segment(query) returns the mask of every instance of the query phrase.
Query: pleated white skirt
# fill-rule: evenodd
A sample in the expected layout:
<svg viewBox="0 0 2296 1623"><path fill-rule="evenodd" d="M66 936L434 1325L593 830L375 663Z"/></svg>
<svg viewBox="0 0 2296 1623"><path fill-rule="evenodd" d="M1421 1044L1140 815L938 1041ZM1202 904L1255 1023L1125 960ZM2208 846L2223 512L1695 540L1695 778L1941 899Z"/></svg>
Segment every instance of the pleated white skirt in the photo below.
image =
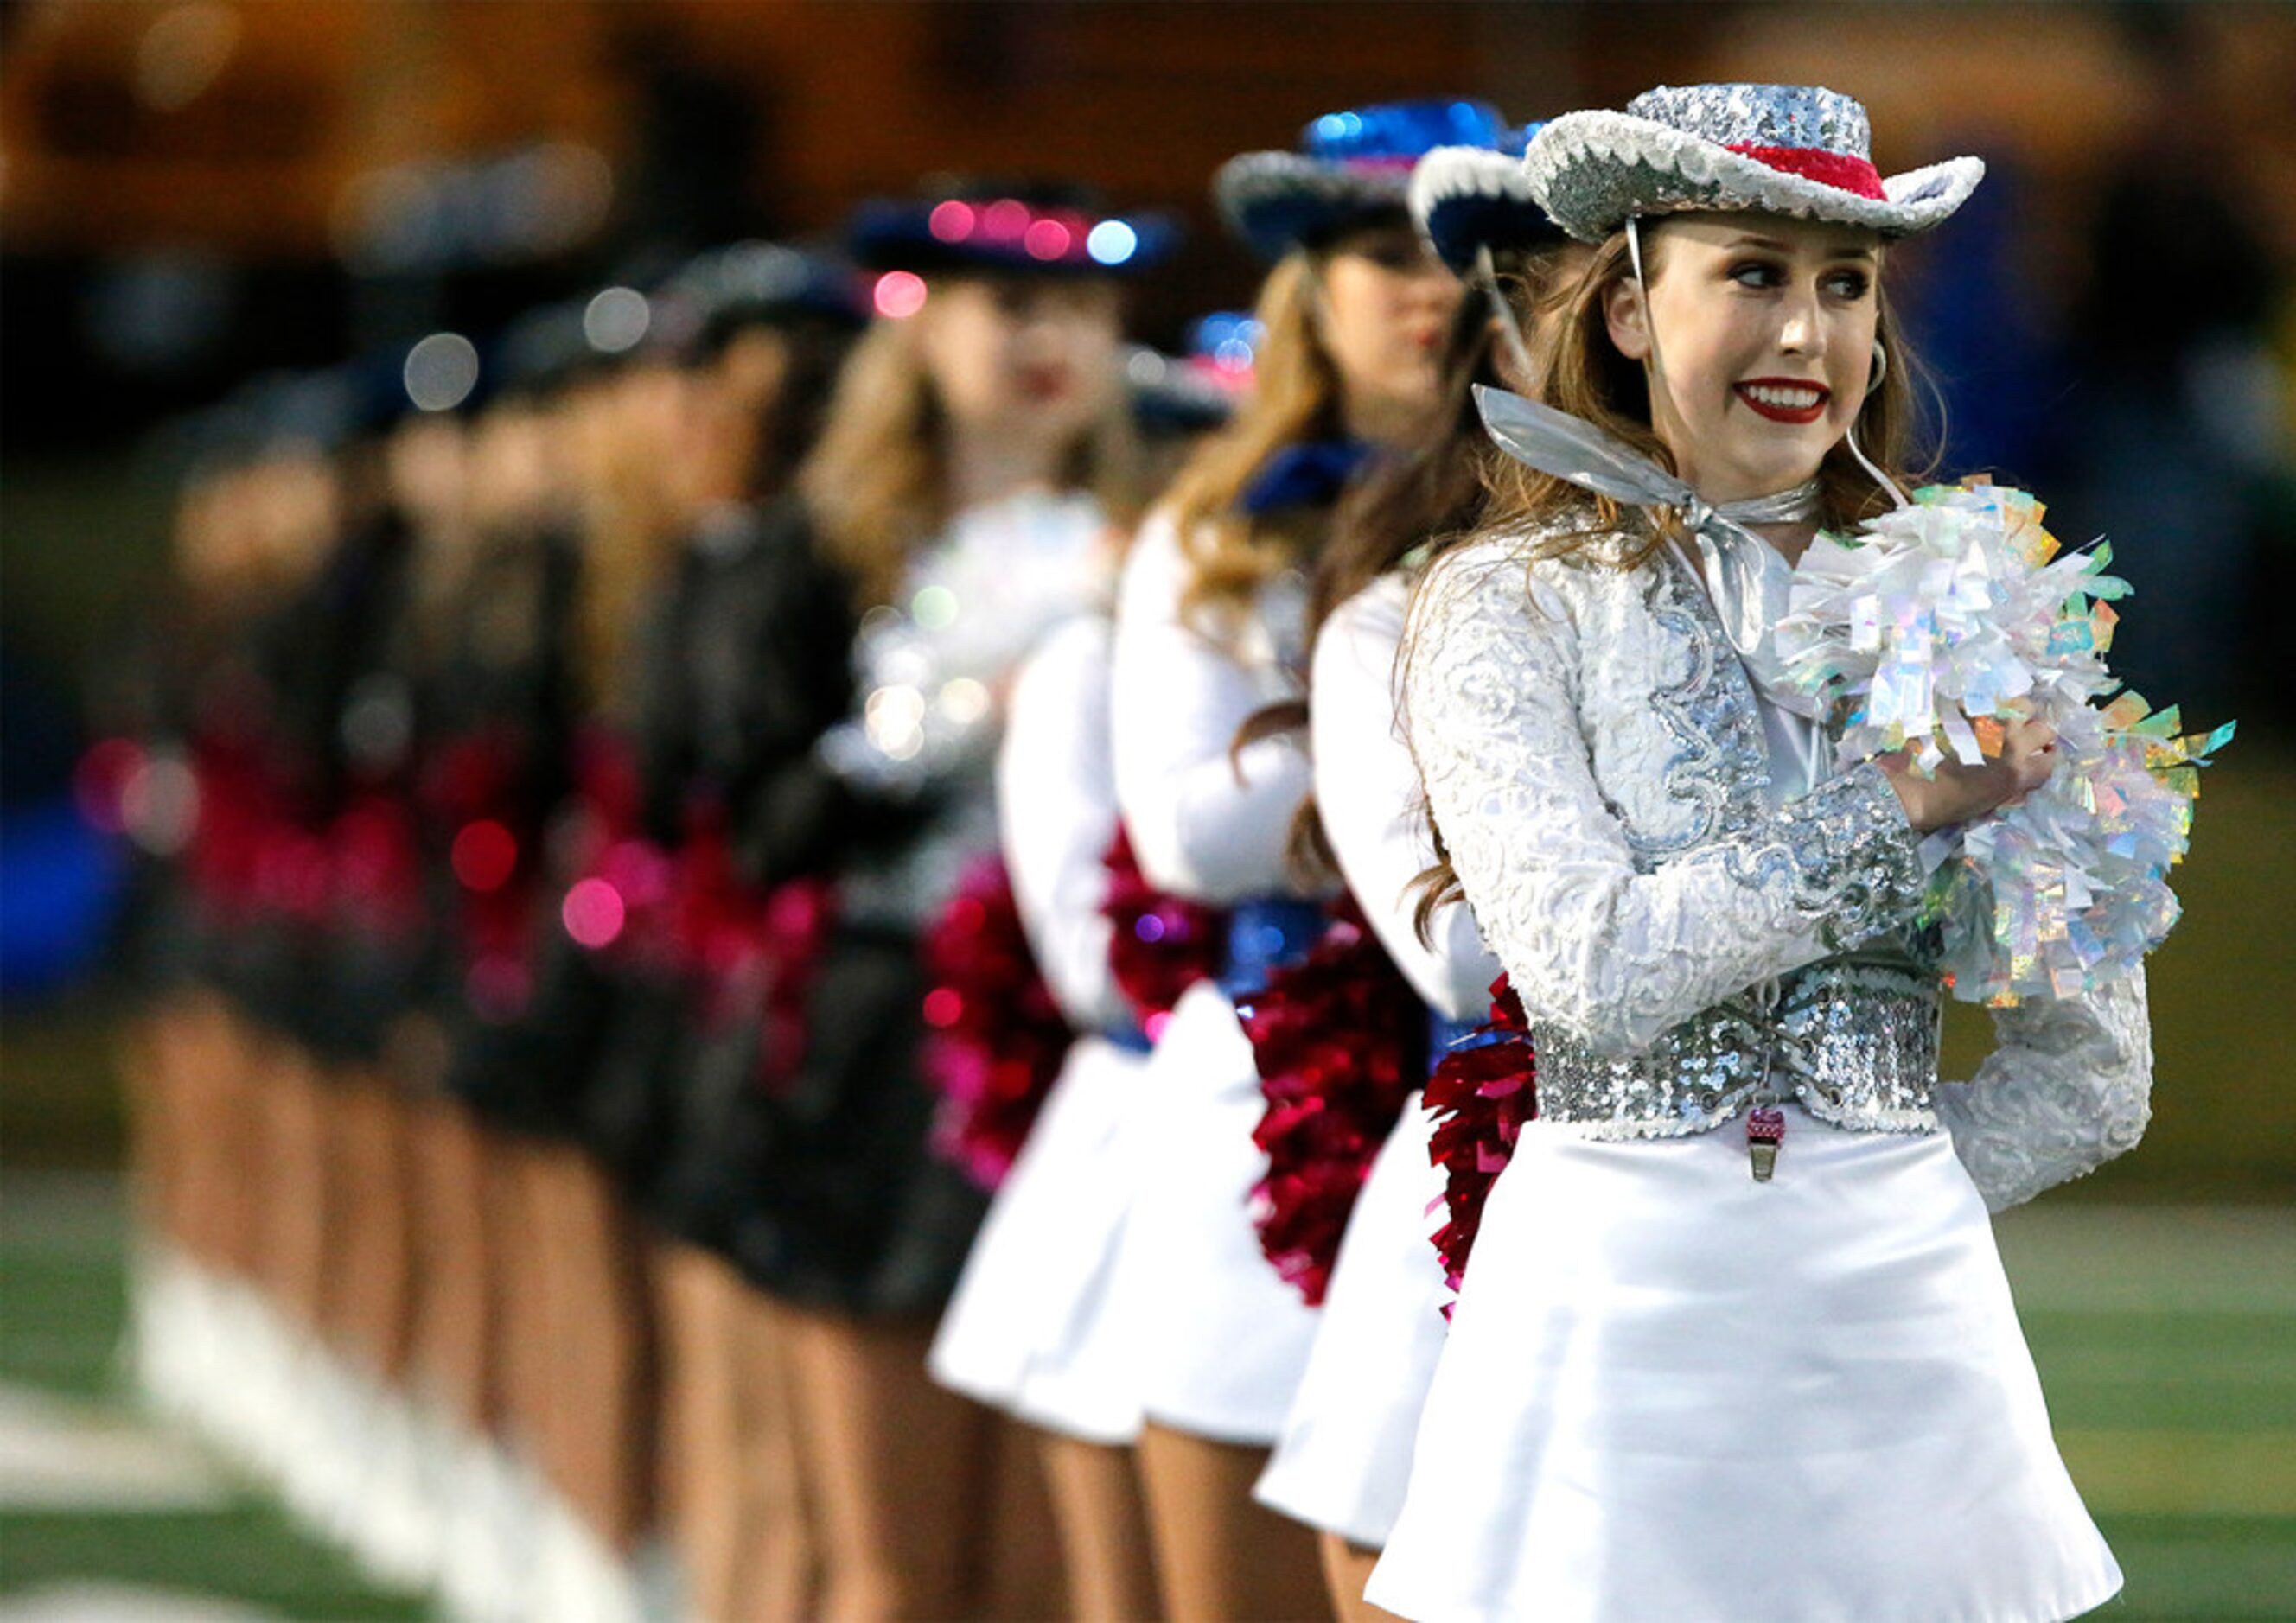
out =
<svg viewBox="0 0 2296 1623"><path fill-rule="evenodd" d="M1671 1623L2035 1623L2076 1617L2117 1593L2121 1576L2063 1468L1980 1200L1944 1136L1848 1133L1792 1109L1774 1183L1753 1182L1737 1128L1668 1142L1596 1143L1534 1122L1493 1192L1419 1430L1405 1507L1366 1593L1375 1603L1413 1619L1668 1620Z"/></svg>
<svg viewBox="0 0 2296 1623"><path fill-rule="evenodd" d="M1114 1264L1134 1191L1132 1158L1124 1131L1148 1062L1096 1036L1077 1040L980 1232L931 1350L931 1373L945 1386L1049 1430L1092 1442L1122 1445L1136 1438L1141 1414L1139 1354L1111 1313Z"/></svg>
<svg viewBox="0 0 2296 1623"><path fill-rule="evenodd" d="M1249 1212L1250 1192L1265 1168L1252 1136L1263 1108L1250 1049L1229 1001L1215 986L1202 982L1183 996L1160 1037L1136 1092L1137 1106L1129 1127L1137 1188L1117 1262L1117 1314L1139 1350L1144 1417L1175 1430L1222 1441L1266 1447L1277 1438L1306 1363L1316 1317L1262 1255Z"/></svg>
<svg viewBox="0 0 2296 1623"><path fill-rule="evenodd" d="M1377 1156L1353 1211L1330 1280L1307 1368L1271 1460L1254 1492L1259 1503L1295 1520L1368 1548L1383 1545L1402 1506L1421 1413L1445 1339L1444 1307L1451 1296L1430 1235L1442 1223L1443 1174L1428 1161L1432 1124L1415 1093Z"/></svg>

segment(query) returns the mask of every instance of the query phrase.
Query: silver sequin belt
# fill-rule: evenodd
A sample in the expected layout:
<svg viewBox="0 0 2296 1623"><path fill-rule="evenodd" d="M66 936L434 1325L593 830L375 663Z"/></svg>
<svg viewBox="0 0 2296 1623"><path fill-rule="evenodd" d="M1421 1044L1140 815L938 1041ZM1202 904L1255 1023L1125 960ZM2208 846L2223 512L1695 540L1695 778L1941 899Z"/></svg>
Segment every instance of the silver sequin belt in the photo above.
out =
<svg viewBox="0 0 2296 1623"><path fill-rule="evenodd" d="M1714 1130L1753 1107L1794 1099L1812 1116L1846 1128L1915 1133L1937 1130L1930 1097L1937 1080L1940 997L1935 976L1909 963L1839 957L1806 966L1684 1021L1636 1055L1602 1055L1555 1028L1532 1021L1539 1117L1585 1136L1609 1139L1681 1136Z"/></svg>

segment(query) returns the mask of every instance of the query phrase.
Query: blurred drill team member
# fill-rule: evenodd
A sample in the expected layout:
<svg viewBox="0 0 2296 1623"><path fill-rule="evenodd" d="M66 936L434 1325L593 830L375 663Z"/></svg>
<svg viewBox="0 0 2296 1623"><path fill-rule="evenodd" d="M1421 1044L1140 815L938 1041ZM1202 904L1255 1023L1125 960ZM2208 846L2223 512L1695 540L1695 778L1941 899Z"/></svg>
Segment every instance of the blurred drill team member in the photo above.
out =
<svg viewBox="0 0 2296 1623"><path fill-rule="evenodd" d="M666 931L630 927L593 955L603 974L604 1057L590 1086L592 1132L660 1233L655 1255L662 1358L660 1423L668 1508L694 1616L715 1623L811 1615L816 1563L797 1482L795 1424L784 1362L767 1302L727 1258L727 1231L756 1175L742 1129L760 1081L734 1074L731 1089L697 1086L696 1054L723 1021L738 1019L783 956L767 898L731 873L724 832L752 749L756 597L774 581L762 516L813 443L833 383L862 318L853 274L839 262L778 245L753 242L704 256L676 277L659 304L680 370L673 458L681 532L642 561L635 548L593 568L590 621L597 671L630 673L600 695L633 741L635 832L662 856L686 924ZM632 409L659 409L641 392Z"/></svg>
<svg viewBox="0 0 2296 1623"><path fill-rule="evenodd" d="M1131 1447L1140 1429L1139 1380L1133 1350L1107 1288L1132 1191L1132 1162L1120 1128L1150 1045L1111 974L1105 861L1117 830L1108 696L1112 602L1079 612L1043 637L1015 675L996 770L1002 846L1024 933L1066 1020L1078 1034L996 1198L935 1340L931 1364L937 1381L1034 1426L1062 1534L1070 1614L1084 1620L1152 1617L1158 1606L1148 1536ZM1153 453L1177 458L1226 422L1249 376L1249 318L1225 316L1199 323L1190 355L1179 359L1136 347L1125 364L1136 421Z"/></svg>
<svg viewBox="0 0 2296 1623"><path fill-rule="evenodd" d="M373 1495L403 1502L408 1449L386 1392L404 1373L412 1276L405 1169L406 1118L386 1045L420 972L423 911L406 788L413 760L412 697L391 665L392 640L403 624L412 545L379 475L378 455L348 379L306 378L282 404L296 450L278 463L271 493L286 531L323 537L324 559L288 619L278 684L285 789L266 836L257 884L278 926L273 941L290 966L276 1018L290 1057L267 1087L276 1195L270 1203L275 1254L290 1318L315 1332L285 1389L296 1411L281 1462L290 1501L324 1527L359 1541L367 1557L388 1570L413 1558L365 1509Z"/></svg>
<svg viewBox="0 0 2296 1623"><path fill-rule="evenodd" d="M985 1567L989 1419L926 1379L926 1342L980 1217L981 1197L928 1145L934 1102L919 1070L923 977L918 941L967 865L996 840L989 772L1004 688L1039 633L1107 589L1111 521L1128 504L1135 448L1119 385L1117 274L1152 258L1155 228L1101 215L1068 193L988 188L873 205L856 217L855 255L874 273L875 320L847 365L795 501L775 504L725 567L750 578L708 601L691 632L696 667L716 680L689 709L725 785L724 839L741 881L771 890L800 938L765 991L717 1026L689 1085L746 1100L747 1175L726 1219L724 1248L745 1277L771 1299L802 1423L805 1503L819 1515L824 1616L840 1619L968 1616Z"/></svg>
<svg viewBox="0 0 2296 1623"><path fill-rule="evenodd" d="M243 1454L275 1451L282 1405L263 1382L283 1379L284 1343L270 1332L280 1304L264 1156L272 1111L267 1086L287 1053L274 1027L288 958L256 885L283 777L279 648L291 612L319 560L329 519L308 500L282 504L266 481L283 455L274 390L248 390L209 413L193 430L201 450L178 504L173 559L178 624L154 649L155 668L132 756L110 748L97 764L119 823L143 847L171 860L149 941L163 996L134 1039L126 1071L137 1112L136 1158L143 1199L158 1201L169 1245L150 1254L136 1277L136 1348L142 1378L159 1401L214 1430ZM300 480L299 488L324 496L328 487Z"/></svg>
<svg viewBox="0 0 2296 1623"><path fill-rule="evenodd" d="M490 1104L506 1135L497 1140L508 1194L501 1283L507 1316L502 1347L511 1416L545 1488L529 1585L545 1611L611 1619L644 1613L641 1558L655 1517L653 1336L645 1247L613 1174L623 1146L599 1135L601 1009L539 954L537 935L558 949L565 874L540 866L565 812L589 734L578 723L626 685L602 636L615 619L603 609L636 583L655 584L682 522L675 477L682 381L660 357L622 342L593 299L538 312L505 347L525 398L501 418L495 490L508 541L495 588L473 592L472 612L523 625L504 636L528 652L528 676L504 690L550 701L527 725L503 716L488 730L496 740L521 731L548 748L535 754L507 880L531 884L508 936L495 972L518 992L490 1040L468 1045L455 1066L457 1088Z"/></svg>
<svg viewBox="0 0 2296 1623"><path fill-rule="evenodd" d="M546 829L564 791L576 694L571 652L572 607L581 564L564 436L567 395L589 360L575 310L554 306L515 323L489 357L490 392L450 463L440 422L404 447L398 471L434 515L421 557L422 627L414 654L424 758L421 777L439 940L431 1011L439 1024L440 1092L426 1116L419 1170L430 1267L418 1325L430 1389L421 1395L458 1422L443 1447L458 1497L440 1509L439 1584L455 1606L483 1615L528 1603L600 1540L573 1537L587 1471L578 1440L586 1424L612 1425L618 1395L583 1390L578 1350L619 1322L592 1307L580 1282L597 1246L561 1213L586 1186L555 1053L532 1037L541 1009L534 963L535 936L546 906ZM454 502L427 487L459 472Z"/></svg>
<svg viewBox="0 0 2296 1623"><path fill-rule="evenodd" d="M1168 1613L1190 1619L1308 1616L1322 1604L1313 1540L1251 1505L1250 1488L1279 1429L1307 1350L1314 1317L1263 1260L1247 1208L1259 1159L1252 1139L1262 1102L1232 999L1309 945L1322 924L1318 905L1292 893L1283 860L1289 826L1308 784L1306 758L1284 740L1234 748L1239 726L1270 701L1296 696L1302 671L1300 574L1325 544L1332 504L1371 456L1407 439L1437 401L1437 357L1458 288L1413 234L1403 201L1409 161L1436 143L1496 137L1497 115L1478 103L1410 102L1325 116L1308 127L1302 152L1248 153L1222 168L1215 190L1230 223L1274 266L1262 289L1255 394L1231 428L1197 455L1132 550L1120 597L1111 679L1118 800L1141 871L1158 889L1234 909L1225 973L1193 987L1170 1015L1138 1094L1147 1174L1126 1233L1117 1283L1135 1316L1145 1382L1140 1455Z"/></svg>
<svg viewBox="0 0 2296 1623"><path fill-rule="evenodd" d="M1431 1059L1483 1017L1499 969L1463 909L1428 944L1416 935L1414 880L1432 863L1416 768L1396 726L1394 676L1409 592L1430 541L1471 529L1484 500L1486 460L1496 455L1473 406L1472 385L1526 381L1539 317L1551 312L1585 259L1530 198L1519 158L1528 131L1511 131L1500 147L1439 147L1414 168L1410 201L1414 223L1466 288L1445 351L1442 404L1414 446L1363 484L1340 515L1333 540L1316 561L1310 598L1308 730L1315 785L1297 831L1318 865L1341 875L1389 959L1428 1006ZM1414 1090L1386 1137L1352 1207L1324 1295L1315 1345L1256 1498L1319 1531L1333 1611L1342 1619L1370 1618L1361 1589L1401 1503L1419 1412L1444 1340L1445 1268L1428 1239L1444 1192L1444 1173L1430 1167L1430 1121Z"/></svg>

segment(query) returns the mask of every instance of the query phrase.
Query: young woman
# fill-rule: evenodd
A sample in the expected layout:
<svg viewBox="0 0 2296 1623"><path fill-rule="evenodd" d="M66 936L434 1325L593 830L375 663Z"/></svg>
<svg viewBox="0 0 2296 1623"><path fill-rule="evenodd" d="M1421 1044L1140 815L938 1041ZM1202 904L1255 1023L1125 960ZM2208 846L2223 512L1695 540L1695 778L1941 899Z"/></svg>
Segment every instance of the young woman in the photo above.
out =
<svg viewBox="0 0 2296 1623"><path fill-rule="evenodd" d="M1117 800L1142 872L1157 889L1234 909L1226 975L1188 990L1164 1027L1137 1094L1141 1193L1128 1220L1116 1282L1143 1369L1145 1424L1138 1448L1167 1613L1183 1619L1294 1617L1320 1610L1320 1586L1308 1537L1251 1504L1250 1488L1279 1429L1306 1355L1314 1317L1262 1258L1247 1206L1260 1160L1251 1138L1261 1104L1251 1055L1231 1002L1321 930L1321 908L1293 892L1283 860L1289 827L1308 781L1305 758L1289 740L1266 740L1231 752L1240 725L1269 701L1299 695L1301 575L1324 546L1333 504L1369 456L1407 440L1437 402L1437 357L1458 289L1413 235L1402 201L1409 162L1435 144L1495 138L1497 116L1477 103L1425 102L1332 114L1309 126L1302 152L1249 153L1224 168L1215 188L1228 220L1274 266L1261 291L1255 393L1231 428L1196 456L1134 546L1119 601L1111 674Z"/></svg>
<svg viewBox="0 0 2296 1623"><path fill-rule="evenodd" d="M489 1120L497 1190L499 1361L514 1441L528 1450L543 1496L531 1527L533 1603L604 1619L631 1616L643 1606L636 1558L653 1518L652 1327L641 1241L586 1117L597 1032L583 1020L605 1000L574 1005L545 947L557 944L562 880L552 861L576 779L581 721L621 690L610 644L592 633L597 605L634 576L644 578L675 540L679 512L668 474L678 424L654 400L676 378L656 353L601 348L578 300L525 319L507 341L508 391L482 421L473 463L486 521L461 589L464 649L437 710L449 717L465 786L486 784L494 808L462 807L455 840L474 841L488 822L512 835L492 843L501 872L486 873L487 845L465 844L454 868L465 992L448 1086Z"/></svg>
<svg viewBox="0 0 2296 1623"><path fill-rule="evenodd" d="M693 1086L742 1094L751 1169L725 1223L724 1249L769 1303L804 1435L804 1501L817 1515L824 1588L816 1615L836 1619L969 1616L990 1586L990 1416L931 1383L924 1367L931 1330L980 1223L984 1198L930 1146L933 1099L919 1067L924 985L919 943L972 861L996 849L995 743L1013 673L1045 633L1104 596L1130 488L1134 445L1119 380L1119 276L1154 259L1161 229L1058 191L972 187L865 208L852 231L854 255L873 273L876 316L847 365L793 501L763 513L742 569L760 578L698 635L719 639L730 665L725 836L736 873L816 920L816 945L796 954L701 1058Z"/></svg>
<svg viewBox="0 0 2296 1623"><path fill-rule="evenodd" d="M301 1340L293 1333L271 1193L257 1175L277 1126L278 1077L291 1051L280 1030L294 955L271 898L255 884L271 853L282 790L303 752L284 725L284 650L332 528L333 483L324 465L300 453L274 390L250 390L210 410L194 429L206 457L185 483L175 543L182 619L154 652L180 672L172 684L158 671L146 703L148 799L138 805L133 779L119 783L121 823L144 845L176 855L171 914L157 942L166 957L179 952L185 992L158 1009L127 1070L136 1102L138 1169L154 1157L153 1196L165 1203L172 1246L151 1247L135 1283L138 1367L153 1398L268 1467L279 1463L292 1395L282 1389ZM246 1372L261 1362L270 1379L251 1383Z"/></svg>
<svg viewBox="0 0 2296 1623"><path fill-rule="evenodd" d="M2150 1062L2143 979L1998 1015L2002 1046L1967 1088L1937 1086L1938 981L1913 930L1920 832L1977 816L2046 779L2051 740L2034 724L2010 725L2000 759L1918 778L1896 757L1833 773L1824 740L1773 678L1768 638L1790 564L1820 525L1842 531L1886 502L1862 458L1899 459L1906 367L1878 286L1885 243L1941 222L1982 176L1968 159L1883 181L1868 160L1865 110L1824 89L1721 85L1650 92L1623 113L1576 113L1542 128L1525 160L1536 195L1567 231L1601 245L1546 364L1538 398L1670 471L1687 490L1669 510L1599 504L1568 480L1506 469L1478 537L1433 564L1418 589L1405 658L1406 718L1443 848L1531 1020L1540 1108L1492 1195L1418 1436L1406 1502L1366 1595L1406 1618L2066 1618L2103 1602L2120 1578L2061 1464L1992 1242L1986 1210L2088 1168L2134 1141L2147 1111ZM1570 424L1498 402L1505 447L1584 477L1585 460L1550 452Z"/></svg>
<svg viewBox="0 0 2296 1623"><path fill-rule="evenodd" d="M683 379L674 435L652 449L675 455L679 529L666 545L602 561L587 619L600 672L637 667L614 724L635 741L631 805L592 807L606 840L642 840L672 873L671 893L755 908L717 867L729 757L742 746L738 693L726 680L743 669L739 617L761 577L749 565L765 506L782 496L808 449L860 321L849 266L775 244L750 242L704 256L674 277L659 300L661 324L692 329L676 354ZM697 931L649 930L626 918L621 934L593 950L609 1012L597 1026L603 1054L586 1093L593 1139L618 1172L626 1198L653 1217L660 1339L661 1462L668 1523L680 1555L693 1616L716 1623L808 1615L814 1578L808 1530L797 1499L794 1429L783 1358L762 1302L726 1254L726 1209L748 1175L722 1101L687 1086L698 1037L745 995L736 974Z"/></svg>
<svg viewBox="0 0 2296 1623"><path fill-rule="evenodd" d="M1503 149L1450 147L1431 152L1414 167L1409 199L1414 223L1466 288L1445 356L1443 408L1409 455L1380 471L1342 509L1337 535L1317 563L1311 602L1308 725L1315 793L1308 812L1319 857L1344 880L1382 947L1429 1007L1437 1056L1449 1037L1480 1020L1499 969L1464 908L1446 917L1431 944L1416 935L1414 881L1433 858L1425 836L1418 773L1397 725L1395 676L1406 602L1429 545L1471 531L1485 500L1490 447L1470 390L1477 383L1529 388L1521 334L1551 311L1584 258L1531 199L1520 167L1521 131ZM1325 1289L1313 1350L1257 1496L1259 1502L1318 1530L1332 1607L1341 1619L1367 1616L1362 1588L1401 1504L1419 1413L1442 1345L1448 1289L1430 1235L1443 1176L1430 1165L1430 1121L1414 1090L1378 1154L1358 1196Z"/></svg>
<svg viewBox="0 0 2296 1623"><path fill-rule="evenodd" d="M1114 575L1109 598L1046 635L1015 676L996 769L1004 859L1032 955L1076 1037L993 1202L934 1341L931 1366L937 1381L1034 1427L1060 1532L1070 1617L1106 1623L1155 1615L1158 1598L1133 1448L1141 1423L1136 1356L1108 1287L1134 1185L1122 1127L1151 1046L1112 972L1107 857L1118 832L1108 693ZM1187 447L1226 423L1250 361L1242 317L1216 317L1199 324L1199 342L1186 362L1136 347L1126 367L1135 417L1150 450ZM1201 337L1218 332L1232 347L1221 365Z"/></svg>

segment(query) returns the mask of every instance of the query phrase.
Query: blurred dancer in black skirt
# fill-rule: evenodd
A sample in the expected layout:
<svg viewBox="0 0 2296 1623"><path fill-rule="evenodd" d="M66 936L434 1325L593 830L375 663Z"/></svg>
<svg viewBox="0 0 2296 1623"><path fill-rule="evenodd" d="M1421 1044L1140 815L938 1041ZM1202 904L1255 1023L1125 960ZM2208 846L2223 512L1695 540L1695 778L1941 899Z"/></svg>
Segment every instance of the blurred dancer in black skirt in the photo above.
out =
<svg viewBox="0 0 2296 1623"><path fill-rule="evenodd" d="M984 1205L980 1193L930 1148L933 1099L919 1070L924 987L918 942L972 858L996 848L990 771L1004 682L1040 632L1108 591L1111 520L1128 507L1135 449L1119 382L1117 275L1155 258L1161 228L1106 215L1070 193L987 186L875 205L857 216L852 247L873 280L874 320L846 368L795 499L766 509L718 564L722 581L684 635L706 688L684 709L722 788L726 857L741 884L767 896L770 944L746 995L712 1017L688 1084L696 1097L741 1101L717 1142L735 1177L719 1243L770 1308L800 1418L803 1501L817 1516L824 1586L815 1615L835 1619L964 1617L988 1603L991 1418L930 1384L923 1354Z"/></svg>
<svg viewBox="0 0 2296 1623"><path fill-rule="evenodd" d="M587 1141L656 1232L663 1484L693 1614L707 1619L808 1616L813 1562L797 1503L789 1401L760 1310L723 1258L727 1209L753 1170L728 1153L752 1079L737 1077L732 1098L692 1086L695 1045L753 991L769 941L763 898L738 880L728 861L725 828L758 731L776 736L750 704L749 673L767 651L750 618L760 504L784 488L813 432L859 317L849 270L777 245L750 243L707 255L676 275L656 300L657 354L680 361L673 394L643 366L625 373L623 416L593 421L588 437L601 461L649 445L675 481L657 496L676 529L650 534L627 507L593 509L581 624L598 714L578 754L582 786L572 866L549 973L559 1031L578 1030L587 1053L578 1102ZM654 438L668 414L675 439Z"/></svg>

